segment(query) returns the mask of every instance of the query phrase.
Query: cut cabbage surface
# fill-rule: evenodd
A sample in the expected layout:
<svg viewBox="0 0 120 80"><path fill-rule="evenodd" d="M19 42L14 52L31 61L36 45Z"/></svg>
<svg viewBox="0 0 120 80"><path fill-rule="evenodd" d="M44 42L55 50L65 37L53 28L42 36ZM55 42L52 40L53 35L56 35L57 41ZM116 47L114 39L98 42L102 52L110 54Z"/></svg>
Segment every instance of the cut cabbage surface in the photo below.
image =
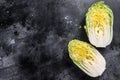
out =
<svg viewBox="0 0 120 80"><path fill-rule="evenodd" d="M106 68L106 62L104 58L100 53L100 52L97 51L94 47L89 44L85 42L81 41L75 39L75 40L70 41L68 45L68 47L69 55L73 62L83 71L88 75L92 77L97 77L102 75L102 74Z"/></svg>
<svg viewBox="0 0 120 80"><path fill-rule="evenodd" d="M87 14L86 15L86 22L85 29L87 33L87 35L89 39L90 43L97 47L105 47L111 43L113 36L113 13L109 6L106 5L106 3L105 5L103 1L99 1L101 2L97 2L92 5L88 10Z"/></svg>

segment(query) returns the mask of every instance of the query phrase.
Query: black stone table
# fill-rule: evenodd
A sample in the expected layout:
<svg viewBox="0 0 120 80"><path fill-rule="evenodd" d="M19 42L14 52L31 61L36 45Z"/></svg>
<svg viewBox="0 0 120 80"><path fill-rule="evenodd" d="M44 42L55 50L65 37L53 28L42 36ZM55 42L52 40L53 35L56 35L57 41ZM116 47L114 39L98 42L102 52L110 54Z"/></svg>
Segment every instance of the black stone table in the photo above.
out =
<svg viewBox="0 0 120 80"><path fill-rule="evenodd" d="M89 77L76 66L69 57L67 49L67 45L69 41L73 39L77 39L85 41L89 43L89 42L83 27L85 24L85 15L87 11L87 10L91 5L93 3L98 1L100 0L0 0L0 80L120 80L120 0L104 0L106 4L110 6L113 11L114 15L114 29L113 27L114 32L113 39L111 44L105 48L97 48L105 58L107 63L107 68L103 74L102 76L95 78Z"/></svg>

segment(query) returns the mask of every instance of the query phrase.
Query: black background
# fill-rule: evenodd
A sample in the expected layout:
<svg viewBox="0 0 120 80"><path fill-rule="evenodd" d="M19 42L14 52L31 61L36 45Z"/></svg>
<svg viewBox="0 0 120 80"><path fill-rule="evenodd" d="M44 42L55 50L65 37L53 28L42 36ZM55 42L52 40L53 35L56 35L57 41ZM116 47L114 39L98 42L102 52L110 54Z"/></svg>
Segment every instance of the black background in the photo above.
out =
<svg viewBox="0 0 120 80"><path fill-rule="evenodd" d="M114 25L113 29L114 33L112 43L108 46L105 48L97 48L105 58L107 63L107 68L103 74L102 76L96 78L92 78L88 76L77 67L72 61L69 57L67 49L67 45L70 40L74 39L78 39L84 41L89 42L83 27L85 24L85 15L88 9L91 5L93 3L98 1L100 0L0 0L0 80L119 80L120 78L120 0L105 0L105 3L110 6L110 7L113 11L114 15Z"/></svg>

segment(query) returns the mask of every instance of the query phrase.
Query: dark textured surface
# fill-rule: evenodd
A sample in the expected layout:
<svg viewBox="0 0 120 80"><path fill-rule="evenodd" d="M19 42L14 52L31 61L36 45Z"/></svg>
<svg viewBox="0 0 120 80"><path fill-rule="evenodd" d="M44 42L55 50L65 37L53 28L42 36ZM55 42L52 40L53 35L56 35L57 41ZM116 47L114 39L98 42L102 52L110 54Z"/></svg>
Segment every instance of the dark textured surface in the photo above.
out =
<svg viewBox="0 0 120 80"><path fill-rule="evenodd" d="M77 67L70 59L68 55L67 46L68 42L74 38L82 40L88 42L88 40L84 30L83 27L85 23L85 14L92 3L93 3L100 0L0 0L0 80L120 80L120 17L120 12L120 1L118 0L105 0L105 3L109 5L113 11L114 15L114 34L112 43L104 49L102 49L98 48L98 49L105 58L107 62L107 68L103 75L97 78L92 78L88 76Z"/></svg>

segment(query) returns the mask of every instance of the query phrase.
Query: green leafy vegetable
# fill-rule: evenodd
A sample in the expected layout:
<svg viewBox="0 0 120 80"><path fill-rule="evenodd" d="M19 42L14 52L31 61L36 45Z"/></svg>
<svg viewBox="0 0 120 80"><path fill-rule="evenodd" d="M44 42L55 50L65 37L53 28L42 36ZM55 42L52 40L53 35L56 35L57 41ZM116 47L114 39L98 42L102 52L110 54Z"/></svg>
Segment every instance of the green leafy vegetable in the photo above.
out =
<svg viewBox="0 0 120 80"><path fill-rule="evenodd" d="M73 62L83 71L87 74L92 77L96 77L102 75L102 74L104 71L106 66L106 62L103 56L93 47L89 44L85 42L81 41L75 39L75 40L70 41L68 45L68 47L69 55Z"/></svg>
<svg viewBox="0 0 120 80"><path fill-rule="evenodd" d="M90 7L86 15L86 24L85 29L87 33L87 35L89 39L89 40L91 43L92 44L97 47L105 47L111 43L113 36L113 13L111 9L106 4L105 5L103 1L99 1L101 2L97 2Z"/></svg>

